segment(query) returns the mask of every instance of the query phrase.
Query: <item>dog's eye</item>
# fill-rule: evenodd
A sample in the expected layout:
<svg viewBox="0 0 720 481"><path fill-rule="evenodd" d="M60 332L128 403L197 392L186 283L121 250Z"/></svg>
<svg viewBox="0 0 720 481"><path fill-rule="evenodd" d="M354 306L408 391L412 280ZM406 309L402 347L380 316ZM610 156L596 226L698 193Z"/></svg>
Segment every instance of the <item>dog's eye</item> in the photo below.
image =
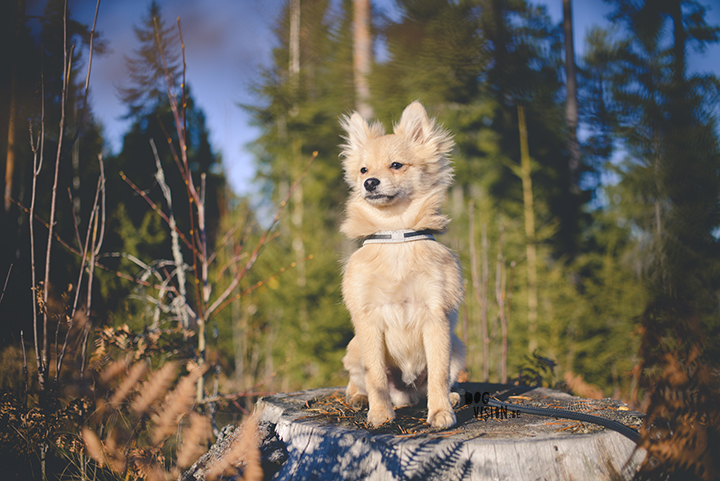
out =
<svg viewBox="0 0 720 481"><path fill-rule="evenodd" d="M398 162L393 162L390 167L391 169L398 170L403 167L403 164Z"/></svg>
<svg viewBox="0 0 720 481"><path fill-rule="evenodd" d="M368 169L366 167L362 167L360 170L361 174L363 174L367 173Z"/></svg>

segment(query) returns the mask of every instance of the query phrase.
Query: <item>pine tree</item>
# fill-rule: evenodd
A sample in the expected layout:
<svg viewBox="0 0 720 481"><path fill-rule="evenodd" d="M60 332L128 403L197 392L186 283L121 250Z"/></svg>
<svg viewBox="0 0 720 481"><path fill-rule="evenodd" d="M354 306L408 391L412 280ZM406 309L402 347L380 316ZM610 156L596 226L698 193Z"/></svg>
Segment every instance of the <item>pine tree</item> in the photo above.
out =
<svg viewBox="0 0 720 481"><path fill-rule="evenodd" d="M340 359L351 336L351 324L340 297L341 256L345 243L338 231L347 190L343 180L337 145L341 142L339 120L341 115L355 108L355 95L353 86L352 19L352 1L343 1L337 15L332 14L327 0L303 0L299 2L287 2L281 13L276 31L280 46L273 51L274 64L265 71L255 87L259 103L241 106L251 113L262 134L251 146L257 159L258 180L264 185L268 200L277 205L287 194L291 185L300 176L315 151L317 156L306 178L291 198L281 220L278 237L273 241L273 254L269 256L276 270L295 262L297 266L278 280L280 288L267 288L257 294L257 304L268 308L258 310L258 315L265 316L271 332L286 341L273 344L274 356L284 364L281 388L315 385L339 382ZM293 36L293 7L299 8L299 31Z"/></svg>
<svg viewBox="0 0 720 481"><path fill-rule="evenodd" d="M205 174L205 212L209 253L212 250L224 205L224 177L220 160L212 150L203 112L194 102L191 87L177 84L177 77L183 73L178 70L175 54L179 46L179 40L170 28L166 27L157 3L152 3L143 27L134 29L140 45L137 58L129 59L130 79L121 92L133 122L124 138L121 152L107 161L109 222L106 246L108 251L132 255L147 264L160 260L172 260L175 256L171 247L169 226L134 189L130 183L143 192L159 208L167 212L169 208L161 187L156 179L157 169L153 149L150 142L154 142L172 198L172 214L180 231L190 240L192 229L197 230L196 211L189 199L188 190L175 158L179 150L178 136L169 99L170 94L176 98L184 116L188 163L196 189L200 190L201 176ZM114 302L107 307L116 312L125 307L126 297L135 286L110 274L99 276L104 294L114 293ZM126 260L109 259L112 268L135 275L142 269ZM187 264L192 264L193 254L190 248L184 244L181 253ZM189 301L196 300L196 290L187 288ZM130 312L143 308L144 304L139 302ZM165 79L166 66L169 78L169 86ZM156 25L160 44L154 32Z"/></svg>
<svg viewBox="0 0 720 481"><path fill-rule="evenodd" d="M612 93L612 102L597 100L597 105L602 107L602 115L593 119L600 129L614 129L628 154L623 166L623 184L627 184L627 215L642 234L643 244L648 247L643 256L644 269L653 292L660 295L688 299L703 303L698 296L709 294L718 287L711 274L717 254L717 243L712 233L720 223L720 210L716 201L720 191L720 180L714 167L720 153L711 101L717 93L718 79L711 75L688 74L686 57L689 46L701 49L706 43L718 41L719 28L708 26L704 20L704 10L697 2L677 0L663 3L618 1L612 18L626 25L627 36L612 44L598 34L591 56L608 73L601 83Z"/></svg>
<svg viewBox="0 0 720 481"><path fill-rule="evenodd" d="M720 327L717 303L720 276L717 231L720 221L720 174L717 168L720 152L714 109L720 84L715 76L689 73L687 66L687 56L691 48L702 49L709 43L719 41L720 28L706 24L704 7L692 0L669 0L661 2L635 2L616 0L612 18L625 26L624 36L616 45L600 47L614 74L608 80L612 90L613 126L628 154L622 164L622 209L639 242L635 254L641 261L644 284L649 294L649 300L639 321L640 344L637 363L633 368L634 379L633 402L642 403L648 415L641 442L649 453L638 474L638 479L651 479L661 476L671 479L717 478L719 471L713 441L720 432L716 406L712 400L719 394L708 373L717 368L720 350Z"/></svg>
<svg viewBox="0 0 720 481"><path fill-rule="evenodd" d="M638 388L645 388L652 396L651 410L663 416L662 391L671 383L674 395L687 388L687 383L675 384L661 374L670 372L668 363L679 362L681 366L718 362L717 294L719 285L717 227L720 221L717 199L720 194L720 179L716 168L720 155L714 106L717 102L718 80L712 75L691 74L687 68L687 55L718 39L718 28L706 24L704 8L694 1L632 2L618 0L611 18L623 27L619 35L599 30L591 31L589 53L586 59L588 109L583 113L594 133L594 147L598 159L609 159L615 148L624 152L624 159L608 167L621 181L606 188L606 211L616 224L632 231L627 257L643 288L639 331L642 335L638 359L634 360L633 400L639 403ZM689 370L687 381L704 390L704 382ZM679 417L672 414L669 423L678 422Z"/></svg>
<svg viewBox="0 0 720 481"><path fill-rule="evenodd" d="M166 101L168 93L168 81L173 89L177 89L180 83L181 69L179 48L180 42L178 31L175 26L168 26L162 16L159 4L153 0L149 6L147 14L140 25L134 27L135 35L141 46L135 51L133 57L125 57L124 61L129 74L128 85L119 89L120 98L128 107L127 117L136 117L148 114L155 106ZM169 78L167 82L165 77L166 71Z"/></svg>
<svg viewBox="0 0 720 481"><path fill-rule="evenodd" d="M14 35L19 21L20 35L17 42L7 41L8 50L0 53L4 63L10 65L8 54L22 60L16 63L14 100L17 106L12 114L7 97L2 98L3 114L0 148L4 156L7 150L8 119L6 113L15 115L15 164L10 195L14 201L27 208L31 204L33 155L30 145L28 120L32 126L34 140L38 141L41 131L41 105L44 100L44 163L37 179L36 214L41 219L49 219L54 163L58 143L63 72L64 4L63 0L51 0L45 6L38 31L28 28L23 11L14 10L20 17L13 16L12 7L24 9L24 2L3 3L1 15L9 28L3 35ZM95 192L99 168L97 155L101 152L103 142L101 130L85 100L85 83L90 27L75 21L70 17L67 22L68 61L71 65L67 92L63 146L60 157L55 233L71 245L76 246L73 215L78 219L80 230L84 229ZM12 204L8 212L2 211L2 223L6 227L0 235L0 270L6 272L10 264L14 264L13 282L9 283L5 296L18 302L0 304L0 309L9 309L16 312L6 317L17 320L18 324L7 330L11 340L23 328L30 332L23 322L31 317L33 299L30 263L29 220L26 212ZM54 241L49 283L57 289L77 282L78 257ZM40 222L34 220L36 260L46 252L47 232ZM106 49L105 41L95 32L93 50L95 55L101 55ZM3 87L9 87L11 72L4 70L1 79ZM37 265L37 279L44 277L43 266ZM74 201L68 202L68 189Z"/></svg>

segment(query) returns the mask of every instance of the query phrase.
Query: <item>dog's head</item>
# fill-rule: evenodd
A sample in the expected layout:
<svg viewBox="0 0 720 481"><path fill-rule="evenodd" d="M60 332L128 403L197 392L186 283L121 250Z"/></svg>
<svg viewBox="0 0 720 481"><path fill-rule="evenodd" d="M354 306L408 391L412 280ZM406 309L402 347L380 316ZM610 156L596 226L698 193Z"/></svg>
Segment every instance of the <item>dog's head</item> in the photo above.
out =
<svg viewBox="0 0 720 481"><path fill-rule="evenodd" d="M341 124L347 133L342 153L345 178L352 190L352 197L357 201L361 200L374 207L380 209L411 205L414 201L421 202L431 196L444 197L445 190L452 180L452 168L447 157L454 144L449 133L436 125L435 121L429 118L423 106L418 102L412 102L404 111L392 134L385 135L382 125L376 122L369 125L357 112L342 119Z"/></svg>

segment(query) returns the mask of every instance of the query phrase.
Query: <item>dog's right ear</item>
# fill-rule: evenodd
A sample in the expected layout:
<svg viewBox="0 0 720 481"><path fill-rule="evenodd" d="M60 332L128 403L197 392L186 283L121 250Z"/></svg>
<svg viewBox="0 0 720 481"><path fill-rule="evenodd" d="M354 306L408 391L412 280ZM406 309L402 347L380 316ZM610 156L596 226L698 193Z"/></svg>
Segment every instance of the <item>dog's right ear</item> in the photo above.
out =
<svg viewBox="0 0 720 481"><path fill-rule="evenodd" d="M347 158L361 150L367 141L384 135L384 130L381 124L375 122L369 125L359 113L355 112L350 116L343 116L340 121L341 127L345 130L347 134L344 138L347 142L342 145L342 155Z"/></svg>

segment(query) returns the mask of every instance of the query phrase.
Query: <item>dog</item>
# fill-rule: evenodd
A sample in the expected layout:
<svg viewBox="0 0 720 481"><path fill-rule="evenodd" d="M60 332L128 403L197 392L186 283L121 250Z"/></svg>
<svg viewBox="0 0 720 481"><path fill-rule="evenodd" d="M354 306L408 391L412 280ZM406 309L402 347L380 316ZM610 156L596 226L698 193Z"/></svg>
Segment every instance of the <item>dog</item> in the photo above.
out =
<svg viewBox="0 0 720 481"><path fill-rule="evenodd" d="M427 396L428 424L437 428L448 428L457 422L451 405L459 403L459 394L449 392L464 364L465 348L454 332L458 310L464 294L460 264L455 255L446 247L434 240L434 234L443 232L449 221L440 211L448 186L452 183L453 169L448 158L454 144L450 134L435 123L418 101L407 106L391 134L385 135L382 125L377 122L370 124L356 112L341 119L341 125L347 134L342 149L344 176L351 189L341 232L351 239L363 239L363 245L352 254L345 266L342 287L343 299L351 315L355 336L349 343L343 364L350 376L346 394L353 407L369 404L368 423L377 426L395 418L393 406L415 405Z"/></svg>

